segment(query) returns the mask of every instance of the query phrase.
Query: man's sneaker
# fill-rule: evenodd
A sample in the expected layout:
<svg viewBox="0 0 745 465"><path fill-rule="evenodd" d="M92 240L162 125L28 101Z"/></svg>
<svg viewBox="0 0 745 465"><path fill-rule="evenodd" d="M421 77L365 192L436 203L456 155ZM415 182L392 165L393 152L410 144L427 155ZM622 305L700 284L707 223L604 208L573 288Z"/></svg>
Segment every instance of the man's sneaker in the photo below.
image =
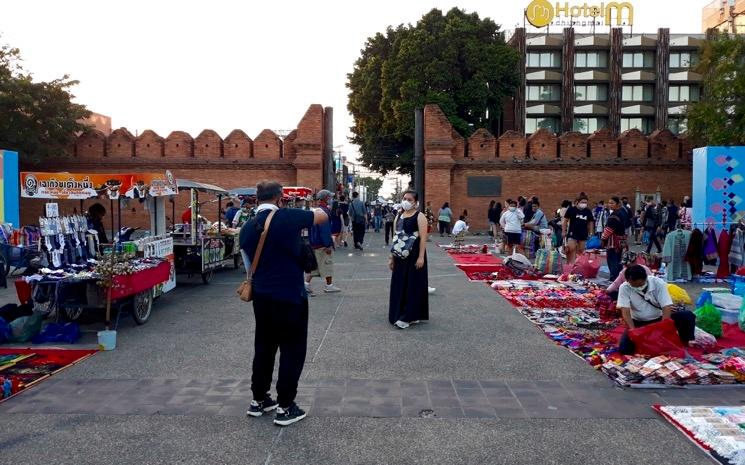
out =
<svg viewBox="0 0 745 465"><path fill-rule="evenodd" d="M301 409L293 402L288 408L284 409L280 407L277 407L277 411L275 419L273 424L280 426L287 426L297 422L305 418L307 415L305 411Z"/></svg>
<svg viewBox="0 0 745 465"><path fill-rule="evenodd" d="M436 288L432 287L428 287L428 294L434 294L436 290Z"/></svg>
<svg viewBox="0 0 745 465"><path fill-rule="evenodd" d="M405 329L409 327L410 325L409 323L399 320L397 321L396 321L394 325L398 328L401 329Z"/></svg>
<svg viewBox="0 0 745 465"><path fill-rule="evenodd" d="M256 417L261 417L264 412L269 412L277 408L278 404L276 401L272 400L271 396L267 395L265 399L261 401L252 400L249 408L247 411L247 416Z"/></svg>
<svg viewBox="0 0 745 465"><path fill-rule="evenodd" d="M324 291L326 293L336 293L341 292L341 289L332 284L325 286Z"/></svg>
<svg viewBox="0 0 745 465"><path fill-rule="evenodd" d="M309 296L312 297L316 296L316 295L311 286L307 283L306 282L305 287L306 291Z"/></svg>

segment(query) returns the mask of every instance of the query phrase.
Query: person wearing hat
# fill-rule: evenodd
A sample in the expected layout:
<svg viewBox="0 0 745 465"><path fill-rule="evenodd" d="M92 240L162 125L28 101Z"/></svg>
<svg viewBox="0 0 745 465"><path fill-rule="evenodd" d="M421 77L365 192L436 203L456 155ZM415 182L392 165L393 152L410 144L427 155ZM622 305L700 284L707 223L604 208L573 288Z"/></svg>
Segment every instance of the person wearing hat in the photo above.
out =
<svg viewBox="0 0 745 465"><path fill-rule="evenodd" d="M342 290L333 284L333 263L334 241L331 232L331 225L328 222L314 225L309 232L309 240L311 248L313 248L318 265L317 269L310 273L306 274L306 280L305 284L306 290L311 297L315 295L311 287L311 279L316 276L325 278L327 284L323 289L325 293L337 293ZM332 199L333 195L330 191L324 189L320 191L315 195L318 202L318 207L331 217L331 212L329 208L329 203Z"/></svg>

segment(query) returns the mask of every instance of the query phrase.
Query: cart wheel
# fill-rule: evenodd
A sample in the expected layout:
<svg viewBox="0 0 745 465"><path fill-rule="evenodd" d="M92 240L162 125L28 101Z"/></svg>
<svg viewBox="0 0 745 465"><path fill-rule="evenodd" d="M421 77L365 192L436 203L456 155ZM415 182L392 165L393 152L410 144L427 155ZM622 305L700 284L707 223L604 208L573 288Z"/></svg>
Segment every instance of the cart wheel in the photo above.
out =
<svg viewBox="0 0 745 465"><path fill-rule="evenodd" d="M135 322L139 325L145 324L148 320L151 314L153 299L152 288L135 295L133 299L133 309L132 314Z"/></svg>
<svg viewBox="0 0 745 465"><path fill-rule="evenodd" d="M239 254L235 255L234 254L233 260L234 264L234 268L239 268L241 263L241 255Z"/></svg>
<svg viewBox="0 0 745 465"><path fill-rule="evenodd" d="M202 280L204 284L209 284L210 280L211 281L213 274L213 270L208 270L210 271L204 272L201 274Z"/></svg>
<svg viewBox="0 0 745 465"><path fill-rule="evenodd" d="M70 321L74 321L78 319L82 315L83 311L83 307L81 306L65 306L64 311L67 317Z"/></svg>

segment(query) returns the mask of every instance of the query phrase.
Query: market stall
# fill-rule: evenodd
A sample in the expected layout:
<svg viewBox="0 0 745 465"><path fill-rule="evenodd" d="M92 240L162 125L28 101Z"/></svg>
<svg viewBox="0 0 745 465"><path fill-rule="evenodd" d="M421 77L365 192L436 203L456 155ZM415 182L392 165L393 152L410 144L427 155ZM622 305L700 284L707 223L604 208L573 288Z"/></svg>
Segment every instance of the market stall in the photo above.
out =
<svg viewBox="0 0 745 465"><path fill-rule="evenodd" d="M176 264L176 272L189 275L200 275L205 284L209 283L213 275L214 270L222 267L231 262L236 269L240 266L241 258L238 238L239 230L223 224L222 218L218 218L216 222L210 222L200 214L201 207L205 202L200 202L199 197L200 193L213 197L206 202L216 201L218 205L218 212L222 212L222 198L231 196L229 192L217 186L183 179L178 179L178 191L189 191L190 199L189 208L181 215L182 223L174 224L171 234L173 239ZM175 204L173 204L173 217L176 218Z"/></svg>
<svg viewBox="0 0 745 465"><path fill-rule="evenodd" d="M160 173L129 173L123 174L22 172L21 177L21 197L47 199L46 216L39 217L38 237L31 247L38 251L39 263L35 273L27 273L23 280L31 286L31 298L36 305L45 307L48 313L76 321L86 310L100 311L105 308L107 330L111 322L111 309L130 310L137 324L143 324L149 319L154 298L175 288L175 277L172 239L166 235L164 198L178 194L176 183L170 172ZM112 241L99 240L99 231L89 223L92 219L83 215L75 209L66 212L56 200L80 200L81 204L86 199L110 200ZM137 199L145 203L150 216L150 229L137 240L129 240L133 229L123 226L121 220L121 204L123 199ZM118 311L116 326L122 313Z"/></svg>

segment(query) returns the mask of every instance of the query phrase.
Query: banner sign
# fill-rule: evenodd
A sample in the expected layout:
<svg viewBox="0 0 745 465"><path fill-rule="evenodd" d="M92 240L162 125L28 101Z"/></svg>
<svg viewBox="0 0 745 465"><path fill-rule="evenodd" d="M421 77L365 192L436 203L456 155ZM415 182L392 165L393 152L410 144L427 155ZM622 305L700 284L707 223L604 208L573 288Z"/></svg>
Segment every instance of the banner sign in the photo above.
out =
<svg viewBox="0 0 745 465"><path fill-rule="evenodd" d="M0 150L0 223L10 223L17 227L20 225L20 220L18 174L19 173L18 162L18 153L13 151Z"/></svg>
<svg viewBox="0 0 745 465"><path fill-rule="evenodd" d="M626 1L618 2L614 1L592 5L585 3L581 5L571 5L567 2L557 2L553 4L548 0L532 0L525 10L525 16L528 22L535 27L540 28L551 25L558 26L614 26L633 26L634 14L634 8L632 4Z"/></svg>
<svg viewBox="0 0 745 465"><path fill-rule="evenodd" d="M283 187L283 195L286 197L307 197L313 195L313 190L309 188L305 187Z"/></svg>
<svg viewBox="0 0 745 465"><path fill-rule="evenodd" d="M117 199L121 196L128 198L144 198L148 196L154 197L176 195L178 191L175 177L168 170L163 173L137 173L115 174L87 173L68 173L24 172L20 173L21 189L21 197L51 199L79 199L100 198Z"/></svg>

